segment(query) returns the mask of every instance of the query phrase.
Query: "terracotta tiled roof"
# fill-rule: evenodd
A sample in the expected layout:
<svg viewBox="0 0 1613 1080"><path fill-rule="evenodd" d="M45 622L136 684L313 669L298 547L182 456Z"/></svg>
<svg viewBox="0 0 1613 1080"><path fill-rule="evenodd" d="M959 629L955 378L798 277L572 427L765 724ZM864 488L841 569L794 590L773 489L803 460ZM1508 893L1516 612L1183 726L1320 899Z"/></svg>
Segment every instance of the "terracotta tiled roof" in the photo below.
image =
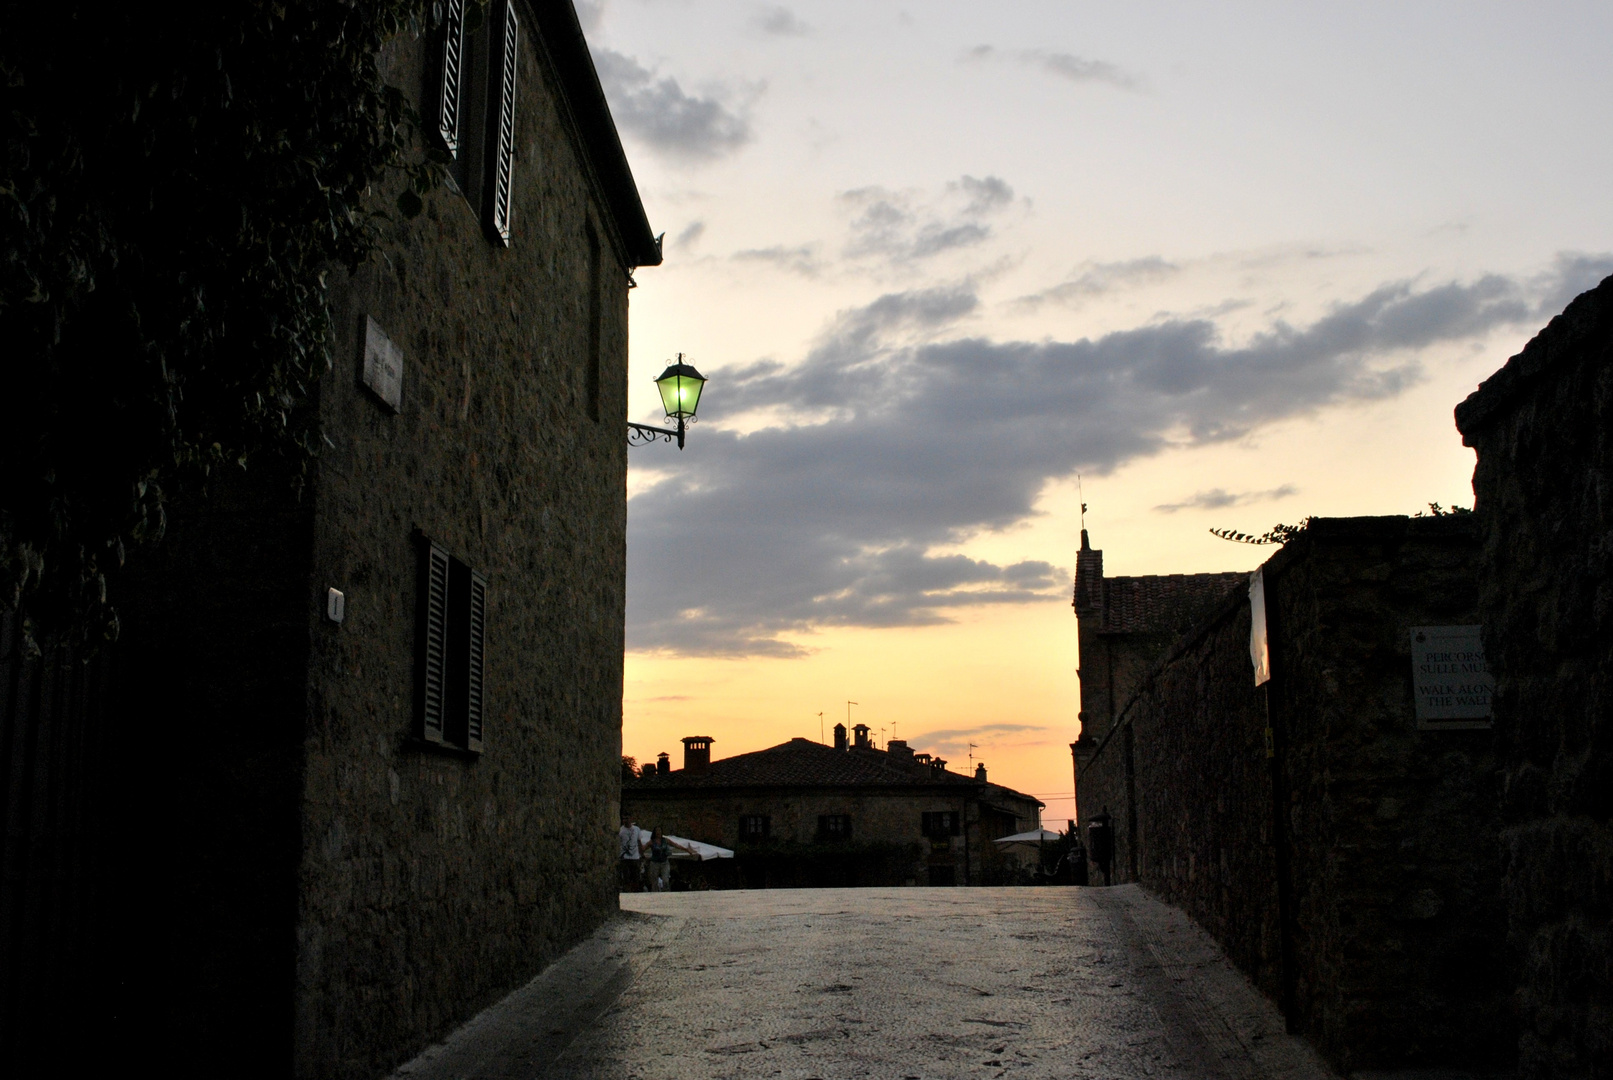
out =
<svg viewBox="0 0 1613 1080"><path fill-rule="evenodd" d="M1097 631L1101 633L1127 633L1182 632L1234 589L1247 587L1248 575L1236 572L1186 575L1124 576L1103 579L1103 616Z"/></svg>
<svg viewBox="0 0 1613 1080"><path fill-rule="evenodd" d="M801 737L766 749L713 761L706 769L691 772L683 768L662 776L623 781L624 789L650 790L680 787L836 786L876 785L929 786L938 784L985 787L972 778L888 755L884 750L854 748L842 751Z"/></svg>

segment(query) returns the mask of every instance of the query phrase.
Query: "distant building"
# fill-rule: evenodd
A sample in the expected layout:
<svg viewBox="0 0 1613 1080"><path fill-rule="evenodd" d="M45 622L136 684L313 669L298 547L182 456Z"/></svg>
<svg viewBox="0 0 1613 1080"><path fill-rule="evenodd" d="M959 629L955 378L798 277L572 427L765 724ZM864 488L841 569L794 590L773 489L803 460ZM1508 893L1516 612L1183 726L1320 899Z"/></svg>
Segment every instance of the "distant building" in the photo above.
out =
<svg viewBox="0 0 1613 1080"><path fill-rule="evenodd" d="M733 878L719 883L752 887L1003 884L1018 878L1022 860L997 848L992 840L1038 827L1042 803L1029 796L989 781L983 763L971 777L948 771L945 760L912 751L904 741L891 740L883 750L871 746L866 725L856 725L849 743L844 725L835 725L835 747L799 738L759 751L712 761L710 737L686 737L684 768L677 770L652 769L622 785L622 809L642 826L735 849L733 865L705 868Z"/></svg>
<svg viewBox="0 0 1613 1080"><path fill-rule="evenodd" d="M1149 668L1181 634L1231 592L1246 585L1247 575L1239 572L1104 577L1103 550L1091 548L1087 531L1083 528L1074 587L1073 607L1078 620L1080 700L1080 734L1071 748L1077 786L1084 761L1113 727Z"/></svg>

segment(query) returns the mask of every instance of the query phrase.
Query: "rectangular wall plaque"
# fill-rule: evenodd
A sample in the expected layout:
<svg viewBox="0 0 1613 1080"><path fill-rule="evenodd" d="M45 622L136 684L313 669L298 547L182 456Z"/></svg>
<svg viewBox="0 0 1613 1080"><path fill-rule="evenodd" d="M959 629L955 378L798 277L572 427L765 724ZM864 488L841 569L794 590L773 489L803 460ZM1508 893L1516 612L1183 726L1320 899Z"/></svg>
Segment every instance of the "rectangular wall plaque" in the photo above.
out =
<svg viewBox="0 0 1613 1080"><path fill-rule="evenodd" d="M400 410L403 367L403 354L401 349L389 339L373 316L365 315L362 372L362 383L394 412Z"/></svg>
<svg viewBox="0 0 1613 1080"><path fill-rule="evenodd" d="M1419 730L1481 729L1491 727L1491 702L1494 680L1488 668L1478 625L1464 626L1413 627L1410 631L1416 713Z"/></svg>

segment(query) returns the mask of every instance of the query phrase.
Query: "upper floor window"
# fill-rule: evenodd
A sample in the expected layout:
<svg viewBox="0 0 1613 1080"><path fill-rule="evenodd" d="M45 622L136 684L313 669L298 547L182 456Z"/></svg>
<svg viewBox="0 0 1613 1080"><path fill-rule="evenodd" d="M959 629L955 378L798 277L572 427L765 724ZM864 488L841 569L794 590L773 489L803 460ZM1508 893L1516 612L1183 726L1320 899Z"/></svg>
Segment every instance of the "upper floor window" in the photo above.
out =
<svg viewBox="0 0 1613 1080"><path fill-rule="evenodd" d="M820 815L818 821L818 836L820 840L832 841L839 840L849 840L851 836L851 819L849 815L837 814L835 815Z"/></svg>
<svg viewBox="0 0 1613 1080"><path fill-rule="evenodd" d="M940 838L960 835L961 829L960 814L956 811L939 811L935 812L923 812L921 821L923 836L934 838Z"/></svg>
<svg viewBox="0 0 1613 1080"><path fill-rule="evenodd" d="M516 81L520 32L519 19L513 0L442 0L442 13L428 78L434 131L442 149L451 157L450 172L461 193L479 212L489 237L506 247L511 240L514 176Z"/></svg>

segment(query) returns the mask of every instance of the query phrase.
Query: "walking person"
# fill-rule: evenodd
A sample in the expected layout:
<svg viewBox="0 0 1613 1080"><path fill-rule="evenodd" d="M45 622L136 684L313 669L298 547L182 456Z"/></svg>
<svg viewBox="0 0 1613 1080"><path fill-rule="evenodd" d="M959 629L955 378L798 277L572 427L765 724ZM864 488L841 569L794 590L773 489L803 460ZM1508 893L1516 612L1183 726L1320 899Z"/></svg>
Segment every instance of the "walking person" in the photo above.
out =
<svg viewBox="0 0 1613 1080"><path fill-rule="evenodd" d="M672 845L663 835L662 831L658 828L653 831L648 847L649 890L653 892L666 891L670 890L670 862Z"/></svg>
<svg viewBox="0 0 1613 1080"><path fill-rule="evenodd" d="M1088 828L1088 843L1091 859L1098 867L1103 876L1103 885L1108 886L1112 883L1111 876L1114 853L1114 840L1111 816L1106 805L1102 812L1094 817Z"/></svg>
<svg viewBox="0 0 1613 1080"><path fill-rule="evenodd" d="M619 858L620 892L642 892L641 882L643 861L639 827L636 822L624 817L623 824L619 832Z"/></svg>

